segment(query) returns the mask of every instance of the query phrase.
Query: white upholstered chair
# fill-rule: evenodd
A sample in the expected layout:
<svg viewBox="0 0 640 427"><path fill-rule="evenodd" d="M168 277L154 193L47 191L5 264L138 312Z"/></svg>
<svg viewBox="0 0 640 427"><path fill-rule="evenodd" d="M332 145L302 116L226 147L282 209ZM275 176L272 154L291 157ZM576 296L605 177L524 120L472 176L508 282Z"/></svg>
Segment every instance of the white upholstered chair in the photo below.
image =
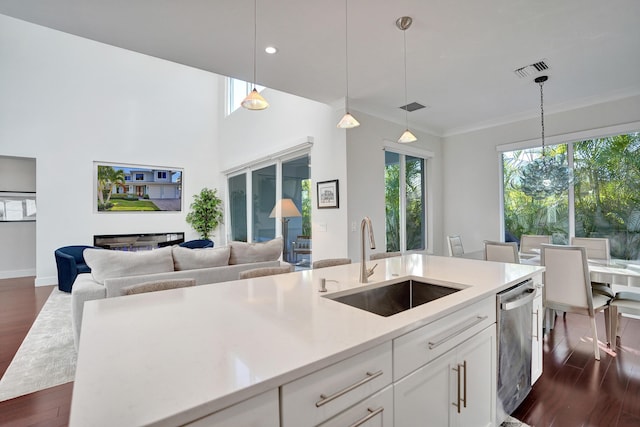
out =
<svg viewBox="0 0 640 427"><path fill-rule="evenodd" d="M488 261L494 261L510 263L520 263L517 242L506 242L484 241L485 251L485 259Z"/></svg>
<svg viewBox="0 0 640 427"><path fill-rule="evenodd" d="M590 319L595 359L600 360L595 314L604 310L605 316L607 343L610 343L610 321L609 302L613 296L593 291L591 287L585 247L577 246L554 245L544 244L541 247L541 264L545 266L543 294L543 305L547 314L546 325L551 326L553 319L547 318L551 315L555 317L555 310L586 315Z"/></svg>
<svg viewBox="0 0 640 427"><path fill-rule="evenodd" d="M520 238L520 253L523 254L535 255L539 255L541 247L541 244L552 244L551 235L526 235L522 234Z"/></svg>
<svg viewBox="0 0 640 427"><path fill-rule="evenodd" d="M611 347L615 349L616 337L620 336L619 330L619 314L631 314L636 316L640 316L640 294L636 292L618 292L610 303L610 331Z"/></svg>
<svg viewBox="0 0 640 427"><path fill-rule="evenodd" d="M461 256L465 253L464 252L461 237L458 235L451 235L447 236L449 251L449 255L454 257Z"/></svg>
<svg viewBox="0 0 640 427"><path fill-rule="evenodd" d="M571 237L571 242L570 242L572 246L581 246L586 248L587 257L588 259L603 260L607 260L607 261L611 259L610 252L610 246L608 238L598 238L576 237Z"/></svg>
<svg viewBox="0 0 640 427"><path fill-rule="evenodd" d="M332 259L327 259L315 261L312 264L312 269L316 269L340 265L351 264L351 259L347 258L330 258Z"/></svg>
<svg viewBox="0 0 640 427"><path fill-rule="evenodd" d="M401 252L397 251L399 252L387 252L371 253L369 257L370 260L374 260L388 258L392 257L401 256Z"/></svg>

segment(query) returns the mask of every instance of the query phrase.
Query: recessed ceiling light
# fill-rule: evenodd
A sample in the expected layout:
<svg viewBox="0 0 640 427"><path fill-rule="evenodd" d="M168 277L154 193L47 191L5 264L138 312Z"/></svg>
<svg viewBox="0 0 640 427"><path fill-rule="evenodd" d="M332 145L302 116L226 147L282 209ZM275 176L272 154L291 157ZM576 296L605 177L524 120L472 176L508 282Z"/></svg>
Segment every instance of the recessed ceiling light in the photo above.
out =
<svg viewBox="0 0 640 427"><path fill-rule="evenodd" d="M272 46L269 46L265 48L265 52L269 54L273 54L277 53L278 49L277 48Z"/></svg>

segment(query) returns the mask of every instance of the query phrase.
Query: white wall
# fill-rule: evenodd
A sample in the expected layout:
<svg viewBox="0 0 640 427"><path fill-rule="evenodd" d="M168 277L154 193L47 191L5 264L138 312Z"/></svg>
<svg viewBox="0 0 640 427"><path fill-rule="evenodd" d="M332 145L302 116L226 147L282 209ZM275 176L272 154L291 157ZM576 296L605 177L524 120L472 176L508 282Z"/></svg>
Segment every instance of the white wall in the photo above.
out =
<svg viewBox="0 0 640 427"><path fill-rule="evenodd" d="M338 113L331 106L273 90L265 89L262 93L270 104L268 109L260 111L237 110L220 123L220 130L218 138L220 147L219 162L219 169L224 171L297 145L313 137L313 145L311 149L312 213L313 259L320 259L347 256L347 214L348 210L345 131L337 129ZM340 209L317 209L315 182L338 179L340 183Z"/></svg>
<svg viewBox="0 0 640 427"><path fill-rule="evenodd" d="M72 244L93 244L93 235L149 232L184 231L189 239L197 236L184 220L193 195L205 186L218 187L218 154L216 140L217 119L219 115L217 77L213 74L76 37L0 15L0 155L29 157L37 159L37 185L38 207L36 256L37 284L56 283L56 270L53 253L57 247ZM184 168L184 204L182 213L96 214L93 210L93 161L100 161Z"/></svg>
<svg viewBox="0 0 640 427"><path fill-rule="evenodd" d="M0 272L0 278L22 277L35 275L36 267L36 222L0 222ZM36 161L32 158L6 157L0 155L0 191L19 192L36 192Z"/></svg>
<svg viewBox="0 0 640 427"><path fill-rule="evenodd" d="M418 138L417 142L405 145L394 143L404 130L405 126L383 120L358 112L352 112L362 125L347 132L348 191L349 195L349 256L355 263L360 261L360 226L363 218L368 215L372 221L376 243L376 250L370 250L367 243L366 253L386 251L385 241L384 156L385 139L399 150L412 150L429 152L434 155L427 163L428 200L427 204L430 211L428 221L434 231L434 239L429 239L427 251L438 254L442 245L441 233L442 225L442 148L441 138L412 129Z"/></svg>
<svg viewBox="0 0 640 427"><path fill-rule="evenodd" d="M501 231L500 176L500 156L496 149L498 145L540 138L540 120L539 116L532 119L445 138L444 145L444 207L445 215L443 237L449 234L461 234L465 251L479 250L483 248L483 240L502 240ZM591 137L602 136L597 129L622 124L640 121L640 96L626 98L563 112L554 113L545 112L545 140L556 138L557 136L577 132L593 130Z"/></svg>

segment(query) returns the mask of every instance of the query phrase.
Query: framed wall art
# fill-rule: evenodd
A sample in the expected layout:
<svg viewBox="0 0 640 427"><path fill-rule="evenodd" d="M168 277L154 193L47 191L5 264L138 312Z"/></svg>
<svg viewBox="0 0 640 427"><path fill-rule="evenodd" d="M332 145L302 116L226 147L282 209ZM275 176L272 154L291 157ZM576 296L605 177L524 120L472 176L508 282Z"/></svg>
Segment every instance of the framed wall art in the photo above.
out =
<svg viewBox="0 0 640 427"><path fill-rule="evenodd" d="M317 206L319 209L326 208L339 208L339 183L337 179L335 180L325 181L317 183Z"/></svg>

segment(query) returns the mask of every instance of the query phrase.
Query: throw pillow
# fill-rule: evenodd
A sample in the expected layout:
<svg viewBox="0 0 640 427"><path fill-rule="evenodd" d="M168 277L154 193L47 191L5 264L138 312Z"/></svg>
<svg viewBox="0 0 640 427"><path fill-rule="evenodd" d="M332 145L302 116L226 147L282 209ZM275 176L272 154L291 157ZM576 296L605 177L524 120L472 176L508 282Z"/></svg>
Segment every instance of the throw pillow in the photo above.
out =
<svg viewBox="0 0 640 427"><path fill-rule="evenodd" d="M195 286L195 279L190 278L188 279L178 279L158 281L153 281L132 285L122 288L123 295L129 295L173 289L186 287Z"/></svg>
<svg viewBox="0 0 640 427"><path fill-rule="evenodd" d="M283 241L282 236L269 241L260 243L251 243L234 241L230 242L230 254L229 263L230 265L256 262L273 261L278 260L282 252L283 246Z"/></svg>
<svg viewBox="0 0 640 427"><path fill-rule="evenodd" d="M172 252L171 246L152 250L134 252L102 249L85 249L83 253L87 265L91 268L91 273L95 281L104 285L104 280L108 278L113 278L147 274L169 272L174 271Z"/></svg>
<svg viewBox="0 0 640 427"><path fill-rule="evenodd" d="M193 249L177 246L172 247L173 260L175 270L187 270L214 267L224 266L228 265L230 254L230 247L209 248Z"/></svg>

